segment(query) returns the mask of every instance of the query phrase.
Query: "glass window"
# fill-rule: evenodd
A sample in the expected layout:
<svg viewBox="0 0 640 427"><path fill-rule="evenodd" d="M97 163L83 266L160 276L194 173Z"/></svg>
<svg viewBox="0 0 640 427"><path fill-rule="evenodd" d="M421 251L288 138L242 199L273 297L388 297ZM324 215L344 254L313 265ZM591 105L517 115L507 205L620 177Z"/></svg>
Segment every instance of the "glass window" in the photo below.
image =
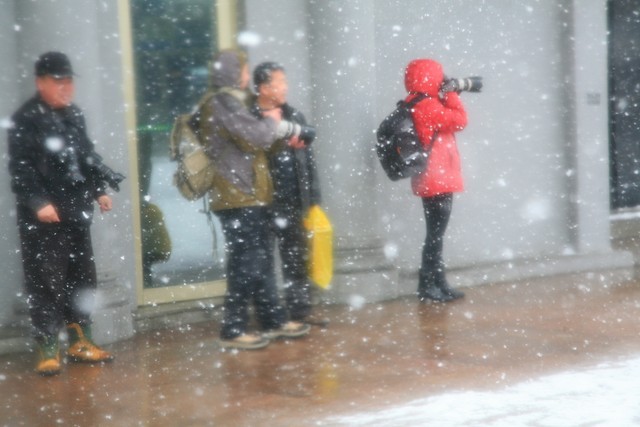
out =
<svg viewBox="0 0 640 427"><path fill-rule="evenodd" d="M204 200L192 202L183 199L173 184L173 174L177 165L169 159L169 135L175 116L192 110L206 89L208 80L208 63L218 44L215 28L216 16L215 2L208 0L130 0L136 103L142 256L144 289L198 284L223 279L224 251L222 234L219 224L213 215L208 213Z"/></svg>

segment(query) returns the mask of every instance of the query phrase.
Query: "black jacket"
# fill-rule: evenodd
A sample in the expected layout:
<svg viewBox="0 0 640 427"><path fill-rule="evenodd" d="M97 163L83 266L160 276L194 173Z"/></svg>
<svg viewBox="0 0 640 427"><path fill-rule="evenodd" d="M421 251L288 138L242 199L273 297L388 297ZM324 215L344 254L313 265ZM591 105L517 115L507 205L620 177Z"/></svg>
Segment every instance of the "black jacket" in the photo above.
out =
<svg viewBox="0 0 640 427"><path fill-rule="evenodd" d="M106 192L95 166L96 158L93 144L87 135L85 121L82 111L74 105L58 110L53 110L37 94L12 115L12 125L9 130L9 168L12 190L16 194L18 220L20 224L37 224L37 211L48 204L52 204L56 208L62 224L71 225L89 225L92 220L94 200Z"/></svg>
<svg viewBox="0 0 640 427"><path fill-rule="evenodd" d="M303 149L296 149L286 146L285 148L272 152L269 158L270 170L274 187L273 209L283 208L287 209L294 208L300 210L304 213L309 206L321 203L320 189L313 149L309 146ZM288 104L281 106L283 112L282 119L305 125L306 120L303 114ZM260 109L254 104L251 110L256 116L261 117Z"/></svg>

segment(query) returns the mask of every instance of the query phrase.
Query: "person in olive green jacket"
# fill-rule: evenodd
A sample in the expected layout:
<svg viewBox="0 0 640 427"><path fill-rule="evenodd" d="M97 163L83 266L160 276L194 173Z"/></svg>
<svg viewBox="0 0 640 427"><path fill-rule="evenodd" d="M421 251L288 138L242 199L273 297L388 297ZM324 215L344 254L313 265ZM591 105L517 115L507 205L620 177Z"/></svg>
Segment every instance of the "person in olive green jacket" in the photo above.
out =
<svg viewBox="0 0 640 427"><path fill-rule="evenodd" d="M267 151L279 141L290 139L292 126L281 120L280 110L266 111L263 118L256 118L247 110L252 96L248 89L250 74L245 55L241 52L233 50L222 51L214 58L211 69L211 91L215 94L202 107L199 119L200 132L204 140L208 155L212 158L215 168L214 186L210 193L212 210L220 219L225 237L225 244L227 256L227 290L224 303L224 314L220 337L220 346L231 348L256 349L266 347L272 339L283 337L293 338L305 335L309 332L309 326L299 322L287 321L286 312L279 299L275 278L273 254L274 243L270 223L269 205L272 201L273 187L269 171ZM253 299L259 324L263 332L259 334L247 333L248 306Z"/></svg>

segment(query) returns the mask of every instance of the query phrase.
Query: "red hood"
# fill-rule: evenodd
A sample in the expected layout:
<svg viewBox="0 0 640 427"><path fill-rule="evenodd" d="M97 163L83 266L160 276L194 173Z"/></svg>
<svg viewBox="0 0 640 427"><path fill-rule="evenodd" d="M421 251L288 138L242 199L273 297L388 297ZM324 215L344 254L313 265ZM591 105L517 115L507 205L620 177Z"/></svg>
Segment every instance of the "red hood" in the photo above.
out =
<svg viewBox="0 0 640 427"><path fill-rule="evenodd" d="M429 96L436 97L444 77L444 75L441 64L433 60L427 59L419 59L410 62L405 71L405 87L408 92L419 92L428 94Z"/></svg>

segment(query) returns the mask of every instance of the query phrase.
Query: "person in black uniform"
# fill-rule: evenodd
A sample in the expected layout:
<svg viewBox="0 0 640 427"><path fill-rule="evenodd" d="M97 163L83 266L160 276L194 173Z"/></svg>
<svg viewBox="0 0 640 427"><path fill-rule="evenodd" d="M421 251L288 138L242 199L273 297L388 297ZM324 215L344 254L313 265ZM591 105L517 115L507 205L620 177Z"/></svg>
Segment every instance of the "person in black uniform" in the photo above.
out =
<svg viewBox="0 0 640 427"><path fill-rule="evenodd" d="M327 325L327 320L312 315L311 292L307 267L308 257L306 232L303 227L302 221L310 206L320 203L320 191L316 165L311 144L313 137L304 137L294 136L285 149L272 151L269 160L270 170L274 186L274 197L272 205L274 231L277 238L282 264L282 271L285 284L285 300L292 320L323 326ZM273 62L264 62L255 67L253 74L254 86L257 96L251 111L259 118L264 111L278 109L282 110L282 119L305 126L307 125L305 118L301 112L290 106L287 102L288 85L284 68L280 64Z"/></svg>
<svg viewBox="0 0 640 427"><path fill-rule="evenodd" d="M117 185L124 177L104 165L87 134L83 113L72 101L74 93L74 74L68 56L59 52L49 52L40 56L35 64L37 93L14 113L8 134L9 148L9 169L12 189L16 196L18 222L26 289L34 334L39 354L36 371L42 375L56 375L62 370L58 337L61 327L66 326L69 337L68 359L77 362L107 362L113 360L113 355L94 344L91 337L91 310L97 279L90 232L94 202L98 203L102 213L112 210L112 201L105 191L107 183L117 189Z"/></svg>

